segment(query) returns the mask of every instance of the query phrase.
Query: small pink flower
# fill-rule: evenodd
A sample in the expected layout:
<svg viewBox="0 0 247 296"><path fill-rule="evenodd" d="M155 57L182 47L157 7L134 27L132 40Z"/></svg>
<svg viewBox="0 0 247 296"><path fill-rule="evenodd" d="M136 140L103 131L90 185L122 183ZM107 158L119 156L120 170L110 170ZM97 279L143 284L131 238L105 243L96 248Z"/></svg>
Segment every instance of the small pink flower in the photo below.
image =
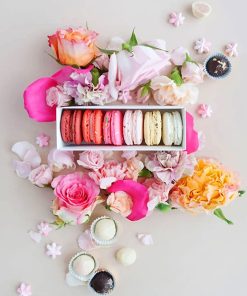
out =
<svg viewBox="0 0 247 296"><path fill-rule="evenodd" d="M192 62L187 62L185 63L184 63L181 69L182 79L183 77L184 82L196 84L199 84L203 82L204 80L204 72L203 67L201 64L197 64Z"/></svg>
<svg viewBox="0 0 247 296"><path fill-rule="evenodd" d="M103 166L103 167L98 170L94 172L89 172L89 176L95 181L95 183L99 185L101 189L105 189L109 187L114 182L118 180L122 180L126 177L126 173L127 165L128 164L115 161L107 161Z"/></svg>
<svg viewBox="0 0 247 296"><path fill-rule="evenodd" d="M194 50L197 51L198 54L204 54L209 53L211 49L211 45L212 45L210 41L208 41L204 38L199 38L199 39L195 41L194 46Z"/></svg>
<svg viewBox="0 0 247 296"><path fill-rule="evenodd" d="M79 165L87 169L90 169L96 171L101 168L104 164L104 153L101 151L85 151L79 154L79 160L77 160L78 165Z"/></svg>
<svg viewBox="0 0 247 296"><path fill-rule="evenodd" d="M211 106L206 104L200 104L197 109L197 112L200 117L204 118L208 118L212 116L212 111L213 113Z"/></svg>
<svg viewBox="0 0 247 296"><path fill-rule="evenodd" d="M26 283L21 283L17 289L17 292L19 296L31 296L32 294L32 290L31 285L30 285Z"/></svg>
<svg viewBox="0 0 247 296"><path fill-rule="evenodd" d="M169 17L168 22L174 26L176 27L181 26L184 22L185 18L181 12L173 12L169 14Z"/></svg>
<svg viewBox="0 0 247 296"><path fill-rule="evenodd" d="M48 224L50 223L44 222L40 222L37 226L38 229L40 234L44 236L48 236L48 234L52 231L52 227Z"/></svg>
<svg viewBox="0 0 247 296"><path fill-rule="evenodd" d="M57 244L53 242L54 243L48 244L46 246L46 255L52 258L52 259L56 259L56 257L61 255L62 254L61 252L62 246L58 245Z"/></svg>
<svg viewBox="0 0 247 296"><path fill-rule="evenodd" d="M114 193L112 193L110 194L107 199L107 204L111 210L117 213L119 213L124 217L130 216L133 205L132 199L130 195L123 191L118 191Z"/></svg>
<svg viewBox="0 0 247 296"><path fill-rule="evenodd" d="M32 170L29 175L29 181L33 184L39 187L43 187L51 183L52 179L53 179L53 175L52 171L48 165L43 164L38 167Z"/></svg>
<svg viewBox="0 0 247 296"><path fill-rule="evenodd" d="M42 148L43 147L47 147L49 144L50 138L51 137L44 133L41 133L40 135L36 137L36 142L38 146Z"/></svg>
<svg viewBox="0 0 247 296"><path fill-rule="evenodd" d="M238 44L234 42L232 42L228 43L225 47L225 51L224 49L226 55L228 55L230 57L236 57L238 56L238 52L237 50Z"/></svg>
<svg viewBox="0 0 247 296"><path fill-rule="evenodd" d="M135 181L129 180L118 180L110 186L107 190L110 193L115 193L120 191L124 192L130 196L132 200L133 205L131 209L131 214L127 216L127 220L128 219L132 221L136 221L146 217L147 213L148 213L148 209L147 205L149 200L148 190L147 190L146 186L143 185Z"/></svg>
<svg viewBox="0 0 247 296"><path fill-rule="evenodd" d="M60 85L47 89L46 94L46 102L49 107L58 106L68 106L69 103L72 99L72 97L64 93L63 90L62 86L58 86Z"/></svg>

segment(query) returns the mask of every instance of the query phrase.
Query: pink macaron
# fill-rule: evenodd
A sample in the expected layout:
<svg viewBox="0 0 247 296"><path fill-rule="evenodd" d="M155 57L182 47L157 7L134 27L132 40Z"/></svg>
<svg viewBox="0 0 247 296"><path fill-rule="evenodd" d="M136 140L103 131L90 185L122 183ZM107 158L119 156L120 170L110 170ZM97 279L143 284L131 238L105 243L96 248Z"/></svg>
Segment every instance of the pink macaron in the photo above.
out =
<svg viewBox="0 0 247 296"><path fill-rule="evenodd" d="M143 114L141 110L131 111L132 110L127 110L124 115L123 124L123 128L124 140L127 146L128 145L141 145L141 144L143 140Z"/></svg>
<svg viewBox="0 0 247 296"><path fill-rule="evenodd" d="M128 110L127 110L124 115L123 122L123 130L124 140L126 145L133 145L132 134L133 123L132 120L132 111Z"/></svg>
<svg viewBox="0 0 247 296"><path fill-rule="evenodd" d="M118 110L113 110L111 116L111 138L112 144L118 146L123 145L123 114Z"/></svg>

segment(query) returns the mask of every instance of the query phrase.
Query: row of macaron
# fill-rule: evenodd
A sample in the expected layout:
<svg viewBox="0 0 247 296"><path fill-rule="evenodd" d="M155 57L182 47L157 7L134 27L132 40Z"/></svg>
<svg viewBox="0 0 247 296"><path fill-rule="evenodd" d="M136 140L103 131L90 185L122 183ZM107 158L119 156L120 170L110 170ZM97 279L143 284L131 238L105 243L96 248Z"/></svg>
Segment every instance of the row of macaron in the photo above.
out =
<svg viewBox="0 0 247 296"><path fill-rule="evenodd" d="M89 253L85 252L80 252L71 258L68 268L69 270L67 277L71 277L78 281L88 285L89 289L96 295L108 295L114 290L115 286L115 279L112 273L104 268L98 268L98 263L93 255ZM118 233L118 226L117 222L113 219L107 216L102 216L95 219L91 225L90 230L91 236L95 243L97 247L104 246L108 246L114 243L117 237ZM127 248L123 248L118 250L116 254L116 258L118 262L126 266L134 263L136 256L135 252L133 253L134 250Z"/></svg>
<svg viewBox="0 0 247 296"><path fill-rule="evenodd" d="M118 110L111 110L107 111L99 110L64 109L61 116L60 126L61 136L64 143L67 144L81 145L83 143L100 145L100 144L120 146L123 145L140 145L144 143L149 146L160 145L171 146L173 145L178 146L182 144L183 136L183 123L181 115L178 111L163 111L155 110L151 111L133 110L120 111Z"/></svg>

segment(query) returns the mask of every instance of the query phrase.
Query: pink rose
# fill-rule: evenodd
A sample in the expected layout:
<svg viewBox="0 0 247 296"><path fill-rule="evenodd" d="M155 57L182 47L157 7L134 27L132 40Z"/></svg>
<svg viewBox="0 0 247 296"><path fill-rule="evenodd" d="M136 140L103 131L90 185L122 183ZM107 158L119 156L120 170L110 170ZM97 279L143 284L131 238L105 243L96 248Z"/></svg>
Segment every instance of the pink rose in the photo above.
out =
<svg viewBox="0 0 247 296"><path fill-rule="evenodd" d="M101 168L104 164L104 155L102 151L85 151L79 154L79 160L77 160L78 165L82 166L82 167L96 171Z"/></svg>
<svg viewBox="0 0 247 296"><path fill-rule="evenodd" d="M88 175L94 180L96 184L100 186L101 189L105 189L109 187L112 183L118 180L123 180L126 176L126 170L127 166L126 163L119 162L115 161L108 161L98 170L94 172L89 172Z"/></svg>
<svg viewBox="0 0 247 296"><path fill-rule="evenodd" d="M29 181L35 185L39 187L43 187L51 183L53 176L52 170L50 169L48 165L43 164L36 168L31 171L29 175Z"/></svg>
<svg viewBox="0 0 247 296"><path fill-rule="evenodd" d="M70 101L73 100L71 99L73 98L68 95L63 93L63 88L60 86L53 86L46 91L46 99L47 105L51 107L56 106L68 106Z"/></svg>
<svg viewBox="0 0 247 296"><path fill-rule="evenodd" d="M81 224L87 221L96 205L97 205L97 197L100 191L98 187L95 182L86 175L78 172L66 175L61 175L57 177L53 180L51 185L54 189L54 193L56 197L53 203L53 213L65 222L75 225L76 224Z"/></svg>
<svg viewBox="0 0 247 296"><path fill-rule="evenodd" d="M195 161L194 157L189 155L184 151L181 152L177 151L163 151L161 152L152 153L147 156L145 160L145 164L146 168L152 172L156 178L168 185L179 179L184 175L191 175L194 170Z"/></svg>
<svg viewBox="0 0 247 296"><path fill-rule="evenodd" d="M151 211L154 210L156 206L160 203L166 203L168 199L168 196L169 192L173 186L173 184L167 185L163 182L154 178L147 178L142 184L146 186L148 188L149 196L148 208L150 212Z"/></svg>
<svg viewBox="0 0 247 296"><path fill-rule="evenodd" d="M196 84L202 83L204 79L204 72L203 67L201 64L197 64L192 62L188 62L184 63L181 69L181 71L182 77L185 82Z"/></svg>
<svg viewBox="0 0 247 296"><path fill-rule="evenodd" d="M118 192L112 193L110 194L107 199L107 204L110 209L111 210L117 213L119 213L123 216L126 217L130 215L133 204L132 199L126 192L120 191L116 191Z"/></svg>
<svg viewBox="0 0 247 296"><path fill-rule="evenodd" d="M130 197L132 200L131 212L126 218L132 221L136 221L146 217L147 213L148 213L148 209L147 205L149 201L149 196L148 192L147 187L135 181L129 180L118 180L110 186L107 190L110 193L117 193L117 197L119 192L123 192L127 194L128 198ZM119 195L123 197L122 193ZM119 207L122 208L122 206ZM127 210L127 205L126 208Z"/></svg>

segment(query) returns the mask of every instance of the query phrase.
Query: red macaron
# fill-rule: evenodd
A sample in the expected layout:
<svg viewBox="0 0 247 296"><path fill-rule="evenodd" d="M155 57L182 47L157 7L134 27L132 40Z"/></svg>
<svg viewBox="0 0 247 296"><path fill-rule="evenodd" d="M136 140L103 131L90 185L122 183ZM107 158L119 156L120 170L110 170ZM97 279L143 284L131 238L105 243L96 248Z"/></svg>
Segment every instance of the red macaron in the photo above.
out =
<svg viewBox="0 0 247 296"><path fill-rule="evenodd" d="M82 110L76 109L73 114L72 119L72 137L73 143L77 145L81 144L83 140L82 129Z"/></svg>
<svg viewBox="0 0 247 296"><path fill-rule="evenodd" d="M91 142L90 135L90 122L91 114L94 113L90 110L86 110L83 115L82 120L82 131L84 140L86 143L90 143Z"/></svg>
<svg viewBox="0 0 247 296"><path fill-rule="evenodd" d="M72 128L71 130L72 122L73 110L63 110L61 118L60 127L61 135L62 139L65 143L69 143L72 142Z"/></svg>
<svg viewBox="0 0 247 296"><path fill-rule="evenodd" d="M94 113L94 128L93 126L94 134L94 138L93 142L96 144L102 144L103 136L103 112L100 110L95 110Z"/></svg>

